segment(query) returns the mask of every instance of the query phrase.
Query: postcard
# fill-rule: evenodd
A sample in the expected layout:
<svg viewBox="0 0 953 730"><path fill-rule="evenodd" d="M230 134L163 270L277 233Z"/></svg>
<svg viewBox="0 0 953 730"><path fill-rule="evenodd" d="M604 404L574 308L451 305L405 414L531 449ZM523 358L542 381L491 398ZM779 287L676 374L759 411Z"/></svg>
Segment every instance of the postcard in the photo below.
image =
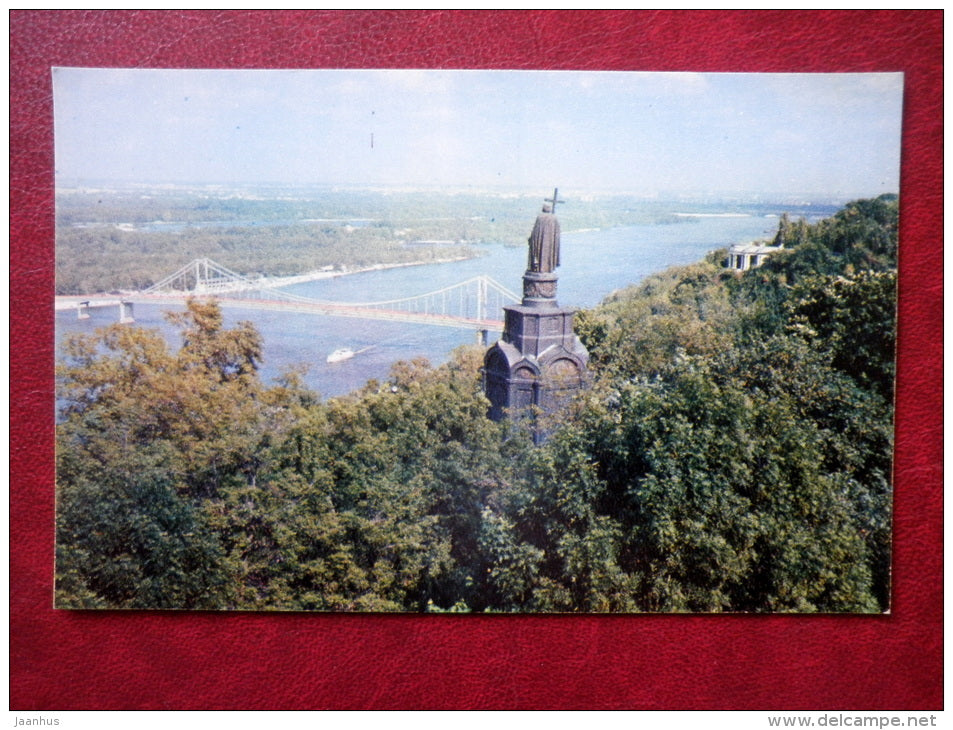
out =
<svg viewBox="0 0 953 730"><path fill-rule="evenodd" d="M890 611L892 480L902 73L763 74L513 71L61 69L53 71L56 174L56 608L445 613L882 613Z"/></svg>

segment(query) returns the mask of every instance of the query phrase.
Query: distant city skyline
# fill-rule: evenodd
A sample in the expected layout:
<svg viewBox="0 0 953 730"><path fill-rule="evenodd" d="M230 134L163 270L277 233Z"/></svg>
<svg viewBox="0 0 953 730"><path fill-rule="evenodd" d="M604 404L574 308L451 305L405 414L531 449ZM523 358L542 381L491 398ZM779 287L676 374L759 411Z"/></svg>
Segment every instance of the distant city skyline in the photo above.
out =
<svg viewBox="0 0 953 730"><path fill-rule="evenodd" d="M706 194L761 196L824 195L846 199L899 192L902 74L734 74L514 71L306 71L74 69L57 67L53 73L57 181L133 183L328 185L392 185L425 187L537 189L555 185L580 192L623 192L644 196Z"/></svg>

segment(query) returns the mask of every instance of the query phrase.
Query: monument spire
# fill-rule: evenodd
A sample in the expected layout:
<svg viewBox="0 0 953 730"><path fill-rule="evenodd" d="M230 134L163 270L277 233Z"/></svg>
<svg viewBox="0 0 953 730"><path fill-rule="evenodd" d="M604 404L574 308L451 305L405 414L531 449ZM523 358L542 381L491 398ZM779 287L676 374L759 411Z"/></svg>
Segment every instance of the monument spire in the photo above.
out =
<svg viewBox="0 0 953 730"><path fill-rule="evenodd" d="M573 331L574 309L560 307L556 299L557 277L554 269L560 265L560 226L554 212L555 204L564 202L558 198L558 188L537 216L528 243L528 264L523 276L523 298L521 304L503 307L505 326L501 339L488 350L484 359L484 391L491 404L488 416L494 420L510 417L529 420L536 444L544 439L552 419L571 397L588 385L588 352Z"/></svg>
<svg viewBox="0 0 953 730"><path fill-rule="evenodd" d="M551 211L554 215L556 211L556 203L562 203L566 202L558 199L558 188L554 188L553 198L549 199L550 198L544 199L544 202L547 202L551 204Z"/></svg>

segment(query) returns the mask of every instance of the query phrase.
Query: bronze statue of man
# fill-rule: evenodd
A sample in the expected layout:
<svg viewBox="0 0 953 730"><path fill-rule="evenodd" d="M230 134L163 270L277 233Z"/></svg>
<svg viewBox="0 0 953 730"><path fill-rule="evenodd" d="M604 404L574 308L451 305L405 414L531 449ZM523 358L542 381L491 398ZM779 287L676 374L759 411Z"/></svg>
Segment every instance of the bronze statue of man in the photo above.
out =
<svg viewBox="0 0 953 730"><path fill-rule="evenodd" d="M537 217L533 230L528 240L529 244L528 270L533 272L552 273L560 263L560 228L558 220L549 204L543 206L542 211Z"/></svg>

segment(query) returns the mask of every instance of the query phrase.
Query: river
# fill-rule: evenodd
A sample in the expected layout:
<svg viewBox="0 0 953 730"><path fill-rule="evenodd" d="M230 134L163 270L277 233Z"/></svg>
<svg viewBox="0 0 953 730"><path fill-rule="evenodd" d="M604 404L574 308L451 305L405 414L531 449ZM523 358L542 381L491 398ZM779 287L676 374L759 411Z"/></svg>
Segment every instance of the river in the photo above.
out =
<svg viewBox="0 0 953 730"><path fill-rule="evenodd" d="M435 365L445 362L454 348L475 342L475 332L442 327L224 307L226 324L250 319L264 338L263 378L270 382L292 367L307 367L304 379L307 385L325 397L339 396L362 386L368 379L386 379L393 362L422 356ZM684 215L681 222L563 233L557 298L561 305L582 308L594 306L612 292L671 266L699 261L707 252L734 244L773 236L778 224L777 215L765 215L762 208L748 216ZM314 298L347 302L385 300L429 292L484 273L514 292L520 292L526 261L526 248L490 244L479 247L484 255L470 260L380 270L295 284L284 288L289 292ZM117 320L118 310L110 307L93 309L90 319L79 321L73 311L56 313L57 343L70 332L88 332ZM135 317L139 326L160 328L176 344L176 333L163 321L162 312L170 307L136 304ZM327 354L344 347L362 351L349 360L327 364ZM807 215L809 223L832 213L834 209L818 208Z"/></svg>

